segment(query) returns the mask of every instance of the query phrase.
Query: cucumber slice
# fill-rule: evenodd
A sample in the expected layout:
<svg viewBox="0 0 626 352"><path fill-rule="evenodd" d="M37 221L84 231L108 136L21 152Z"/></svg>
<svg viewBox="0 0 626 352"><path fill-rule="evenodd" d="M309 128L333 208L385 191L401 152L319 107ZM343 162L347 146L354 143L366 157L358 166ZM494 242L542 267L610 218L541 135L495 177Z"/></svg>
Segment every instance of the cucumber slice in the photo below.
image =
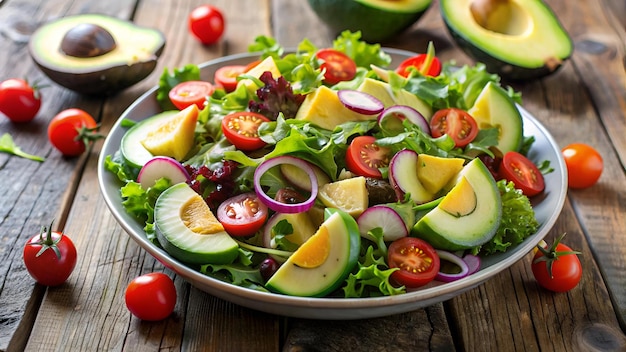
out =
<svg viewBox="0 0 626 352"><path fill-rule="evenodd" d="M141 168L144 164L154 157L142 144L141 142L149 132L153 130L164 120L179 112L176 109L171 111L166 111L153 116L139 122L129 129L122 138L120 148L123 157L129 164L137 168Z"/></svg>

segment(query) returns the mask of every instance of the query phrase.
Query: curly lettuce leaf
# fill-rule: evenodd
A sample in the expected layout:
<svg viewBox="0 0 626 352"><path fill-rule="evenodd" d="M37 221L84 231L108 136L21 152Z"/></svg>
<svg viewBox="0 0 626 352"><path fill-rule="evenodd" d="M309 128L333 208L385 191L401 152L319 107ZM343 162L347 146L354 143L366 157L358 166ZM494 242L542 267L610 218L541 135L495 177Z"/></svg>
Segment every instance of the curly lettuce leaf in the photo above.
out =
<svg viewBox="0 0 626 352"><path fill-rule="evenodd" d="M502 203L502 218L500 226L491 241L481 246L473 249L473 254L492 254L498 252L505 252L510 246L518 244L528 237L536 232L540 225L536 219L534 211L528 198L520 190L516 189L513 183L505 180L501 180L496 183L501 193Z"/></svg>

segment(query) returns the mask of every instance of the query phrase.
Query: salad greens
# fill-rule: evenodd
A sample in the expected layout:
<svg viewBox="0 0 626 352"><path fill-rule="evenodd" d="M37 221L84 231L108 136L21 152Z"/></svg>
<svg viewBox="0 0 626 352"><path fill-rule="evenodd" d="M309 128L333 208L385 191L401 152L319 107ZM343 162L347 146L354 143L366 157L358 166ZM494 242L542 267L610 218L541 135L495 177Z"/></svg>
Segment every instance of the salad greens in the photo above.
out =
<svg viewBox="0 0 626 352"><path fill-rule="evenodd" d="M260 36L249 46L249 51L259 53L260 58L272 57L283 76L276 80L267 76L253 79L261 87L255 96L243 85L229 94L219 89L210 97L208 106L200 113L198 134L201 146L185 164L195 167L206 165L211 169L227 160L238 163L234 192L252 191L252 176L254 168L265 159L281 155L294 155L320 166L334 181L338 178L341 170L345 168L344 154L349 138L375 130L375 121L352 122L341 124L331 131L319 128L305 121L291 119L305 95L323 84L323 74L315 57L318 48L306 39L299 44L294 52L285 54L284 48L272 37ZM487 82L499 82L499 77L486 71L484 65L458 67L448 62L439 77L430 77L415 73L405 78L391 70L387 71L389 83L394 90L403 89L413 93L436 109L451 107L469 109ZM361 297L399 294L405 292L405 287L394 287L390 281L390 275L395 269L389 269L385 260L387 249L382 237L382 231L372 230L369 235L377 241L363 239L358 267L347 279L342 292L334 295L348 297ZM474 158L478 154L494 155L489 147L497 145L498 133L496 129L483 129L474 141L464 148L455 148L454 141L448 136L433 138L407 121L403 124L406 131L395 136L385 136L378 132L374 132L379 144L389 147L393 152L406 148L422 153L446 157ZM539 225L535 219L533 210L528 199L510 183L498 181L503 206L502 225L491 242L471 251L475 254L489 254L505 251L535 232ZM154 235L153 220L153 207L158 195L170 185L164 178L145 191L135 180L138 170L128 167L119 153L106 157L105 168L115 174L124 184L121 188L124 209L145 224L147 237L158 245ZM229 113L246 109L263 112L272 117L272 122L262 124L258 135L273 148L265 155L246 154L225 143L220 128L221 119ZM353 80L337 84L335 88L356 88L366 77L377 77L372 65L384 71L392 59L377 45L360 41L360 34L345 31L333 43L334 49L344 52L356 62L358 67L357 75ZM238 285L259 290L265 290L259 271L250 265L260 261L256 253L241 247L239 259L231 265L204 265L199 268L201 272ZM199 68L195 65L187 65L171 71L165 69L159 83L157 99L164 110L172 108L167 92L179 82L200 79ZM293 245L279 234L286 229L275 228L281 250L293 250ZM271 175L265 179L270 189L268 195L280 187L279 180L271 181ZM245 242L253 246L262 244L258 234ZM521 102L521 96L509 88L508 93L515 101ZM525 151L534 140L526 138ZM549 171L549 165L543 165L543 170Z"/></svg>

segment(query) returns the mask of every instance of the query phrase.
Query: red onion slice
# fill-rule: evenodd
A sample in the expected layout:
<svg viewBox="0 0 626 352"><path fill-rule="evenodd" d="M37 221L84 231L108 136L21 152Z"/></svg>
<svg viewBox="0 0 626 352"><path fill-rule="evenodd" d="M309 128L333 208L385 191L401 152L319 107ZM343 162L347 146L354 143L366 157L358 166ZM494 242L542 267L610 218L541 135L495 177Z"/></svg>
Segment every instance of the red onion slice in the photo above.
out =
<svg viewBox="0 0 626 352"><path fill-rule="evenodd" d="M281 156L265 160L257 167L254 173L254 188L257 195L261 201L269 208L280 213L297 213L307 211L313 207L318 191L318 185L317 178L312 168L309 163L301 159L291 156L284 155ZM281 164L291 164L304 170L309 177L311 185L311 193L309 198L302 203L292 204L281 203L275 200L266 194L263 189L260 182L262 176L270 169Z"/></svg>
<svg viewBox="0 0 626 352"><path fill-rule="evenodd" d="M470 254L465 254L462 259L467 263L469 270L468 276L469 275L473 274L476 272L480 269L481 261L480 257Z"/></svg>
<svg viewBox="0 0 626 352"><path fill-rule="evenodd" d="M339 90L337 93L339 99L342 103L345 106L349 109L358 113L366 115L375 115L380 113L384 108L383 103L375 97L369 94L360 91L352 90Z"/></svg>
<svg viewBox="0 0 626 352"><path fill-rule="evenodd" d="M461 272L452 274L439 271L436 276L435 280L443 282L450 282L458 280L465 277L469 275L469 268L467 264L463 259L456 255L452 253L446 251L440 250L435 250L441 259L448 261L458 266L461 270Z"/></svg>

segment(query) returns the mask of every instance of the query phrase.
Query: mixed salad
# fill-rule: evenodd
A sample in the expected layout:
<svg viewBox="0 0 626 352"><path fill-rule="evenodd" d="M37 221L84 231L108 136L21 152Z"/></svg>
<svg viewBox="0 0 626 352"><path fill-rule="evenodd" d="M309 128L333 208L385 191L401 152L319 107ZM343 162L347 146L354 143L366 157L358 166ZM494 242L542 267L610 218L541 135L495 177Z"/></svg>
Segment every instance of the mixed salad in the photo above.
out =
<svg viewBox="0 0 626 352"><path fill-rule="evenodd" d="M218 69L212 83L201 80L199 67L192 64L162 73L157 98L164 112L140 122L122 121L127 130L119 152L106 157L105 167L120 179L123 208L144 225L146 236L173 256L212 277L251 289L305 296L362 297L400 294L437 280L445 282L465 277L480 268L480 257L505 251L536 232L538 225L529 198L543 190L543 173L549 172L549 163L535 164L525 157L534 137L521 136L504 147L503 137L508 127L478 121L469 113L489 99L488 89L503 91L512 106L522 101L518 92L500 87L500 77L487 72L482 64L460 67L439 61L430 45L428 52L408 59L396 68L390 68L391 58L381 46L360 41L360 33L343 32L329 48L319 48L305 39L289 54L271 37L259 36L249 49L260 56L248 66L229 65ZM442 210L454 219L465 219L480 211L485 213L473 221L484 232L465 236L462 230L450 235L434 227L433 209ZM491 194L494 208L483 210L481 194ZM199 243L206 238L219 238L208 245Z"/></svg>

